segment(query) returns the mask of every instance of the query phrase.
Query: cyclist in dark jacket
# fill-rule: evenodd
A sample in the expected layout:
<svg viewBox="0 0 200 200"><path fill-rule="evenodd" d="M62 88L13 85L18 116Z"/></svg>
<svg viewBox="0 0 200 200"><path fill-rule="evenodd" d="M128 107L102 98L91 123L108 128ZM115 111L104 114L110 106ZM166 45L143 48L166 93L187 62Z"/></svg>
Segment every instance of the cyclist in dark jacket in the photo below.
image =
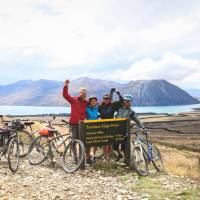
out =
<svg viewBox="0 0 200 200"><path fill-rule="evenodd" d="M101 119L112 119L114 117L114 113L118 111L120 107L121 108L123 104L123 98L120 93L119 91L114 88L112 88L109 95L107 94L106 93L103 97L103 100L101 104L99 106L99 111ZM119 97L119 101L112 102L113 93L115 92L117 93Z"/></svg>
<svg viewBox="0 0 200 200"><path fill-rule="evenodd" d="M103 97L103 100L101 104L99 106L99 110L100 118L103 119L110 119L114 118L114 113L118 111L123 105L123 98L120 93L119 91L114 88L112 88L109 95L107 94L106 93ZM103 148L105 159L106 160L108 161L109 160L109 156L111 152L111 146L109 145L105 145ZM112 102L113 93L116 92L119 97L119 101Z"/></svg>

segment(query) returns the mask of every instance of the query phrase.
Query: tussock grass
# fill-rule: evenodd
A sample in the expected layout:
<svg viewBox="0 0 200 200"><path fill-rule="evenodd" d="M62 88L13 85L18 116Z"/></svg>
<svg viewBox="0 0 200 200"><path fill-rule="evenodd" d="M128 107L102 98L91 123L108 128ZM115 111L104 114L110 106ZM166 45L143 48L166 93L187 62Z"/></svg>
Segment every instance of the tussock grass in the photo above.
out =
<svg viewBox="0 0 200 200"><path fill-rule="evenodd" d="M198 180L200 179L200 171L199 158L199 154L197 153L186 151L181 151L174 148L159 146L159 148L161 151L164 161L166 170L176 175L187 177Z"/></svg>

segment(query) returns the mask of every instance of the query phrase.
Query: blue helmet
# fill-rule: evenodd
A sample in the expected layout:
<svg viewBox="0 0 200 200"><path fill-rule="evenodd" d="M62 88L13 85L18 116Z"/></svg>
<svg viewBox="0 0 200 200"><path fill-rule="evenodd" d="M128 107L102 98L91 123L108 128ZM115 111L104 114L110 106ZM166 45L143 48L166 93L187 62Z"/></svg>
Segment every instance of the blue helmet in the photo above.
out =
<svg viewBox="0 0 200 200"><path fill-rule="evenodd" d="M124 100L131 101L133 100L133 96L129 94L125 94L123 97Z"/></svg>

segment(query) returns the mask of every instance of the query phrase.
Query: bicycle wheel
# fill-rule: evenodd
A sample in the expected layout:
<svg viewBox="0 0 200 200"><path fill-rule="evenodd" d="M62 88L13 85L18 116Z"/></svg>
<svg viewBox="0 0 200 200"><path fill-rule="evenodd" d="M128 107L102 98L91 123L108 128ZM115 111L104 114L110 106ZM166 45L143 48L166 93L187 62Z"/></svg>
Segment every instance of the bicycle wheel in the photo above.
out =
<svg viewBox="0 0 200 200"><path fill-rule="evenodd" d="M158 172L163 172L164 170L164 165L162 157L160 152L158 148L154 145L152 145L152 162L155 168Z"/></svg>
<svg viewBox="0 0 200 200"><path fill-rule="evenodd" d="M24 130L18 132L19 143L19 147L20 157L25 157L27 155L28 151L29 148L33 139L31 135L28 131Z"/></svg>
<svg viewBox="0 0 200 200"><path fill-rule="evenodd" d="M85 161L85 148L83 144L80 140L72 140L67 146L64 152L63 157L63 167L64 171L68 173L72 173L78 170Z"/></svg>
<svg viewBox="0 0 200 200"><path fill-rule="evenodd" d="M134 169L139 176L147 176L149 172L148 161L144 152L143 148L139 146L135 146L134 144L134 146L131 153L131 168Z"/></svg>
<svg viewBox="0 0 200 200"><path fill-rule="evenodd" d="M44 136L39 136L33 140L28 151L28 160L30 164L34 165L38 165L45 161L46 160L48 155L50 151L50 147L48 139L48 137Z"/></svg>
<svg viewBox="0 0 200 200"><path fill-rule="evenodd" d="M14 174L17 170L19 165L19 156L20 158L19 151L19 142L18 138L14 137L10 140L8 148L8 160L9 168Z"/></svg>

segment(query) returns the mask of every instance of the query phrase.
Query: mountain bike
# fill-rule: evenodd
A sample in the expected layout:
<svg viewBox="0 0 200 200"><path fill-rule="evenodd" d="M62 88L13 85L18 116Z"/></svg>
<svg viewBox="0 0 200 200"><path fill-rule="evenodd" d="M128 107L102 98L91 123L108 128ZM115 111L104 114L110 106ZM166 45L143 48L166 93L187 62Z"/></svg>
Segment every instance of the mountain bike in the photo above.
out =
<svg viewBox="0 0 200 200"><path fill-rule="evenodd" d="M164 165L163 160L161 154L159 150L155 145L150 142L148 137L150 133L150 132L144 129L137 129L134 133L130 133L136 135L136 139L133 141L132 142L133 146L131 150L131 167L136 171L138 175L143 176L147 176L149 173L149 164L151 164L152 163L155 168L158 172L162 172L164 169Z"/></svg>
<svg viewBox="0 0 200 200"><path fill-rule="evenodd" d="M52 126L52 122L55 118L53 120L49 120L48 122L48 126L45 128L39 131L40 135L33 140L29 148L28 153L28 159L30 164L34 165L38 165L42 163L46 160L50 162L50 164L51 164L55 163L53 162L54 152L56 152L59 157L62 158L62 166L65 172L70 173L72 173L78 170L82 165L85 161L85 149L84 144L79 140L71 138L73 137L69 134L60 134L59 131ZM61 120L67 125L70 125L65 120Z"/></svg>
<svg viewBox="0 0 200 200"><path fill-rule="evenodd" d="M20 132L23 131L24 127L24 124L21 123L19 119L8 122L10 123L0 129L0 159L3 155L8 161L9 169L14 173L16 172L19 166L19 162L20 156L24 156L24 152L20 150L24 149L24 145L23 141L20 136Z"/></svg>
<svg viewBox="0 0 200 200"><path fill-rule="evenodd" d="M4 127L8 127L6 128L15 130L17 126L17 134L20 142L19 147L20 157L25 157L27 155L28 151L28 149L33 139L33 135L29 130L28 132L27 127L32 127L30 126L34 124L34 122L25 121L18 119L10 121L3 121L4 125Z"/></svg>

